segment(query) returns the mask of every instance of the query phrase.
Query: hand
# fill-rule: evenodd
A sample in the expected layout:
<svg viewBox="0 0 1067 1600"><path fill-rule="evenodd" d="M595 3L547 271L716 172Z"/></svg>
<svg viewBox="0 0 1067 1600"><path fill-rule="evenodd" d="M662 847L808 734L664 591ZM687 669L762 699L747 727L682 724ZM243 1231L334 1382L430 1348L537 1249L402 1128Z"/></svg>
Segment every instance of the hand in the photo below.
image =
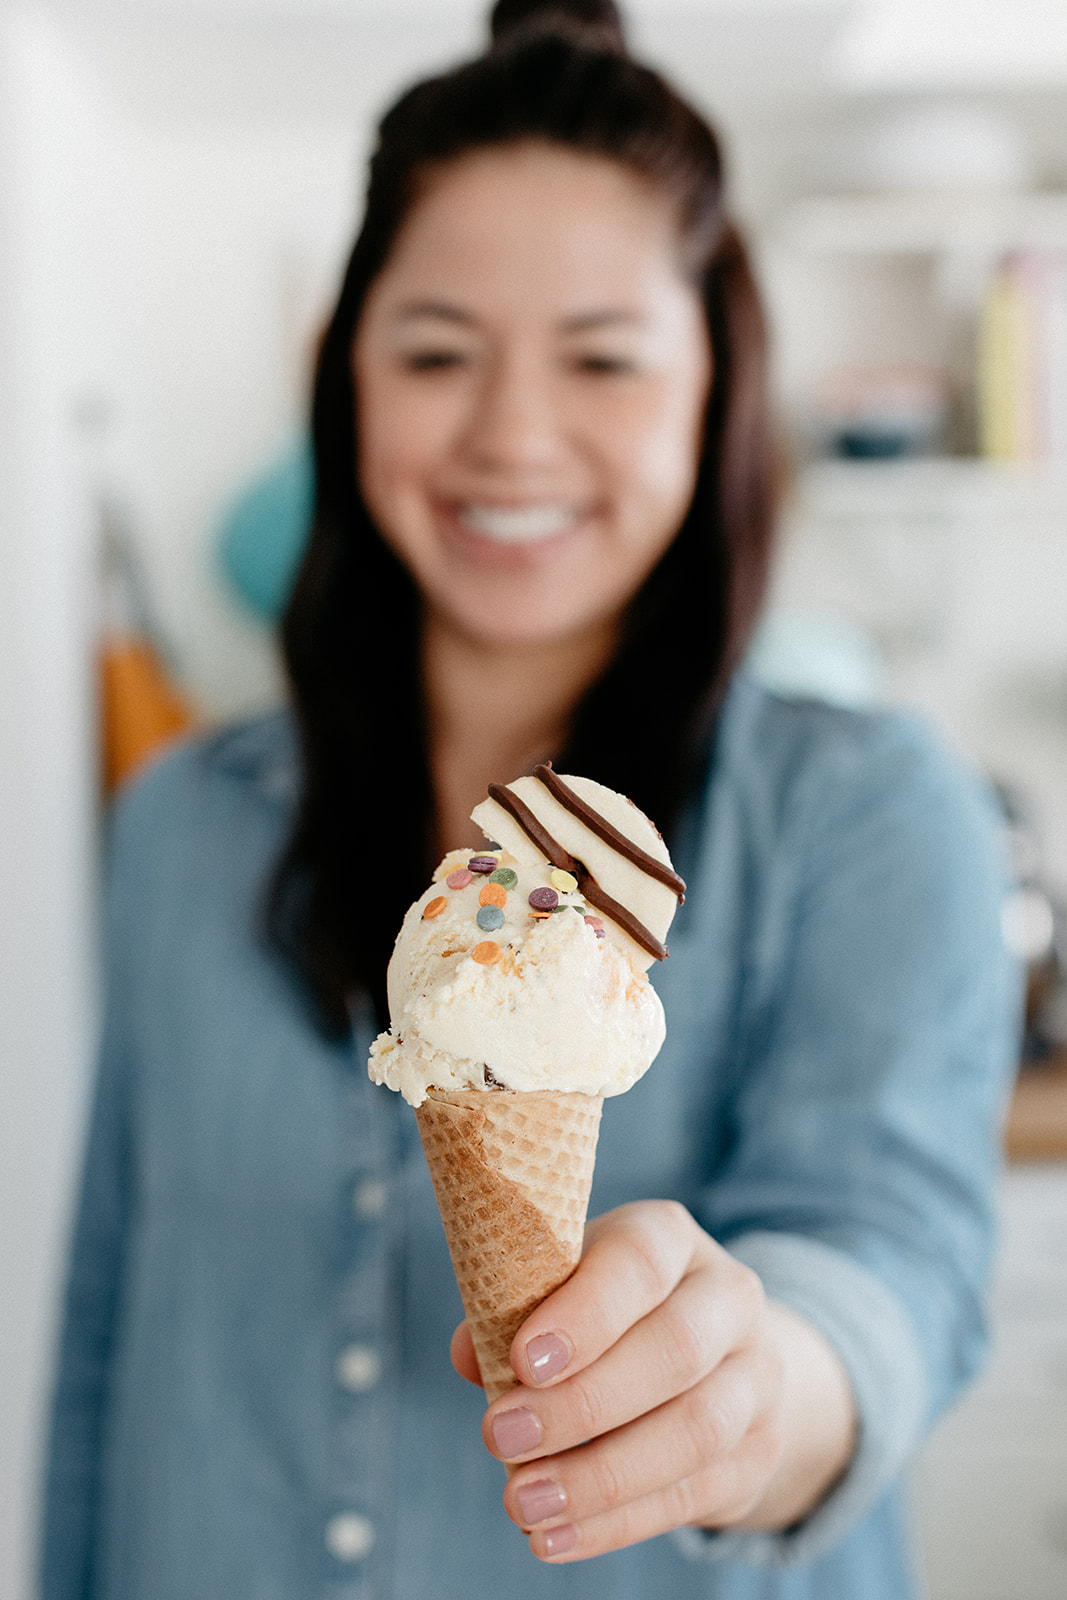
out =
<svg viewBox="0 0 1067 1600"><path fill-rule="evenodd" d="M757 1276L719 1247L684 1208L672 1202L638 1202L610 1212L587 1226L584 1258L573 1276L529 1317L512 1342L511 1360L521 1387L499 1398L486 1412L482 1434L491 1453L516 1466L504 1492L505 1511L527 1532L534 1555L555 1562L586 1559L687 1524L768 1528L788 1526L816 1504L847 1463L853 1445L854 1419L848 1382L835 1354L810 1323L767 1299ZM453 1362L462 1374L477 1383L477 1366L465 1323L453 1337Z"/></svg>

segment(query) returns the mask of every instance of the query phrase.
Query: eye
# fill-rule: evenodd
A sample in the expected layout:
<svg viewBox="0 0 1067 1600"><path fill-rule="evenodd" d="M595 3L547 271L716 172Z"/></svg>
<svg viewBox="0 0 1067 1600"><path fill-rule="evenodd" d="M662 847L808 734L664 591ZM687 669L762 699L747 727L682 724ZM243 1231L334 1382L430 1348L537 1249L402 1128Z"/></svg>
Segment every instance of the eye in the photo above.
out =
<svg viewBox="0 0 1067 1600"><path fill-rule="evenodd" d="M469 358L465 352L452 348L439 347L416 350L405 353L401 359L405 369L414 373L435 372L457 368L465 364Z"/></svg>
<svg viewBox="0 0 1067 1600"><path fill-rule="evenodd" d="M576 357L574 363L579 372L595 376L619 376L632 375L638 371L638 363L633 357L617 353L601 352L585 352Z"/></svg>

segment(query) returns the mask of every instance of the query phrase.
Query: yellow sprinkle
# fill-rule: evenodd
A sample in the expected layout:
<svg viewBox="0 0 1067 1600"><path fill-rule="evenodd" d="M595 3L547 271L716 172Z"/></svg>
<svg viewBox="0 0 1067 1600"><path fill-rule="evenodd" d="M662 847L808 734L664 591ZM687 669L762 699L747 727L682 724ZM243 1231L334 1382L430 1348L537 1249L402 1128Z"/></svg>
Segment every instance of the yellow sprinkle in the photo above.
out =
<svg viewBox="0 0 1067 1600"><path fill-rule="evenodd" d="M553 887L562 893L570 893L578 888L578 880L573 874L561 869L554 869L550 874L550 881Z"/></svg>

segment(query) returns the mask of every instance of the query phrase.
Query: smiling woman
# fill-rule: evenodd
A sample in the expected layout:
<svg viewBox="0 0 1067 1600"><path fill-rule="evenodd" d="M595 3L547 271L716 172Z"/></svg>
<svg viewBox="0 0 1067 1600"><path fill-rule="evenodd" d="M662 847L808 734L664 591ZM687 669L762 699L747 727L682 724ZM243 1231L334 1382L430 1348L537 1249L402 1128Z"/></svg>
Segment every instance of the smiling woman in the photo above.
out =
<svg viewBox="0 0 1067 1600"><path fill-rule="evenodd" d="M997 1103L1014 1055L1012 977L999 936L999 866L987 800L911 719L775 700L735 670L763 594L773 516L762 315L743 247L725 212L716 137L665 81L628 57L612 0L498 0L487 54L410 90L382 121L361 229L319 358L313 405L315 499L310 538L283 626L293 712L227 732L164 761L125 797L117 822L109 919L107 1023L68 1300L49 1473L43 1600L322 1600L522 1597L709 1600L907 1600L916 1593L896 1483L909 1452L978 1361ZM397 1098L370 1087L364 1062L381 1025L392 936L442 851L471 838L474 802L545 760L631 796L658 821L688 885L660 980L668 1037L655 1067L605 1116L584 1253L572 1276L529 1315L509 1348L516 1384L485 1409L446 1368L479 1382L424 1164ZM584 881L589 864L568 856L558 889ZM501 886L478 913L496 924Z"/></svg>
<svg viewBox="0 0 1067 1600"><path fill-rule="evenodd" d="M417 579L434 627L454 628L481 643L532 644L596 629L613 633L624 606L671 543L692 498L712 361L701 300L680 266L674 210L663 196L617 165L532 141L469 156L435 177L402 232L365 305L355 346L360 476L365 501L391 547Z"/></svg>

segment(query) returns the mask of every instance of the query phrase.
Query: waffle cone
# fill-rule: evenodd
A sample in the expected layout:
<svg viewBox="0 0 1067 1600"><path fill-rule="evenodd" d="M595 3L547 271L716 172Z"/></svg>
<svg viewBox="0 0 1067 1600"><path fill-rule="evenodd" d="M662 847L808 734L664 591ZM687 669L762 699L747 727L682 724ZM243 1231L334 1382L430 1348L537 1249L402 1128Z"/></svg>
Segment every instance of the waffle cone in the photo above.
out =
<svg viewBox="0 0 1067 1600"><path fill-rule="evenodd" d="M472 1091L432 1092L415 1113L488 1401L516 1385L508 1354L515 1334L529 1313L571 1274L580 1260L603 1097L551 1092Z"/></svg>

